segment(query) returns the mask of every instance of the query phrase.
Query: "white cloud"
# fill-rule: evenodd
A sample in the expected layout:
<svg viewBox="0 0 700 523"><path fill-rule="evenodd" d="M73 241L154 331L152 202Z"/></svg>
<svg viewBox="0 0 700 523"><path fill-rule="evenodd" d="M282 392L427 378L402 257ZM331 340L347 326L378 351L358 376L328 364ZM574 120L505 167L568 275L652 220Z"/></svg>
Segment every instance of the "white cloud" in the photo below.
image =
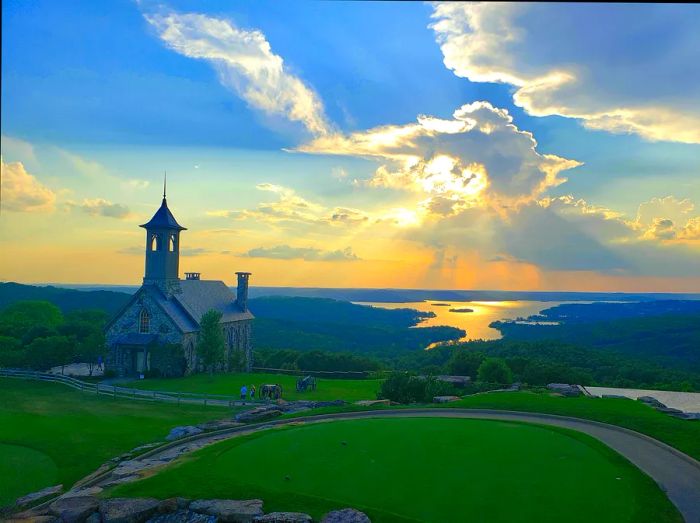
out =
<svg viewBox="0 0 700 523"><path fill-rule="evenodd" d="M383 162L368 182L369 186L399 189L426 195L423 209L438 214L450 214L485 201L505 207L521 204L535 199L547 189L566 181L559 175L562 171L578 166L578 162L553 155L539 154L536 150L537 143L532 134L518 129L507 110L494 107L490 103L481 101L465 105L456 110L451 121L423 115L419 116L416 123L379 127L346 135L332 134L319 137L297 149L302 152L370 157Z"/></svg>
<svg viewBox="0 0 700 523"><path fill-rule="evenodd" d="M301 122L313 135L323 135L329 131L329 124L326 118L323 105L318 95L297 76L291 73L281 57L273 52L264 34L258 30L246 30L238 28L231 21L199 14L184 14L170 12L163 14L145 14L145 18L157 31L161 39L173 50L187 57L206 60L214 67L222 84L235 92L251 106L273 115L279 115L296 122Z"/></svg>
<svg viewBox="0 0 700 523"><path fill-rule="evenodd" d="M128 179L121 184L128 189L135 189L139 190L146 189L150 184L150 182L146 180L136 179Z"/></svg>
<svg viewBox="0 0 700 523"><path fill-rule="evenodd" d="M439 3L434 5L432 28L442 51L445 65L457 75L475 82L499 82L515 86L514 102L535 116L558 115L581 119L586 127L613 132L635 133L647 139L700 143L700 76L688 65L700 62L700 16L697 7L573 4L524 4L487 2L483 3Z"/></svg>
<svg viewBox="0 0 700 523"><path fill-rule="evenodd" d="M6 163L0 155L1 175L0 195L2 208L9 211L24 212L39 212L52 211L55 205L56 193L38 181L36 177L27 172L22 162L14 162Z"/></svg>
<svg viewBox="0 0 700 523"><path fill-rule="evenodd" d="M688 199L679 199L672 196L667 196L662 198L656 197L639 205L635 225L642 232L641 237L650 240L693 240L700 239L697 226L700 221L700 216L691 215L695 209L694 203Z"/></svg>
<svg viewBox="0 0 700 523"><path fill-rule="evenodd" d="M98 198L94 199L84 199L81 203L71 202L67 202L67 206L70 208L77 208L92 216L100 216L112 218L122 219L130 217L131 214L129 208L125 205L114 203L104 199Z"/></svg>
<svg viewBox="0 0 700 523"><path fill-rule="evenodd" d="M233 210L216 210L207 212L208 216L219 217L228 217L241 220L250 220L261 223L284 227L292 227L300 224L324 226L351 226L369 222L370 218L369 214L357 209L341 207L327 207L319 203L313 202L297 194L293 189L269 183L262 183L255 186L259 190L273 193L278 196L277 200L258 204L255 209Z"/></svg>
<svg viewBox="0 0 700 523"><path fill-rule="evenodd" d="M309 247L294 247L287 245L279 245L272 247L262 247L251 249L243 255L248 257L261 258L281 259L285 260L294 259L301 259L307 261L354 261L359 259L349 246L344 249L332 251L325 251L317 248Z"/></svg>

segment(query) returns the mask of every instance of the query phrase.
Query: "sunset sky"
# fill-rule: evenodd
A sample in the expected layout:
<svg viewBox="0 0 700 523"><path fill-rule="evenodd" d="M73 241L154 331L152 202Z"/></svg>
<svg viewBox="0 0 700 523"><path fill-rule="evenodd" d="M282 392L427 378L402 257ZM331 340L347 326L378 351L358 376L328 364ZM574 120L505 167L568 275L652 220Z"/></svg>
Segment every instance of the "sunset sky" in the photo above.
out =
<svg viewBox="0 0 700 523"><path fill-rule="evenodd" d="M160 205L163 175L167 170L169 207L186 230L182 237L181 269L234 284L234 271L251 270L253 285L541 290L700 291L700 5L477 4L248 1L4 1L2 5L2 196L0 218L0 281L139 284L143 275L144 230L140 229Z"/></svg>

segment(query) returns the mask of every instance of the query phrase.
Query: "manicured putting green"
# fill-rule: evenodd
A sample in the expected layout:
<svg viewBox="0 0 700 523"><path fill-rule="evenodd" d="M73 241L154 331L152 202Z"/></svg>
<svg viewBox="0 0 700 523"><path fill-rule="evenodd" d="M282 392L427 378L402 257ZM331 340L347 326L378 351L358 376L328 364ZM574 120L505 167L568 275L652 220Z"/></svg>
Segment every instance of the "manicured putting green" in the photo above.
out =
<svg viewBox="0 0 700 523"><path fill-rule="evenodd" d="M296 382L299 377L290 375L257 373L252 374L244 373L226 373L224 374L198 374L182 378L160 379L150 379L127 382L122 385L129 387L151 390L229 395L237 396L242 385L260 387L260 385L268 383L281 385L283 389L283 398L288 400L307 399L314 399L320 401L342 399L348 401L375 399L382 380L372 379L363 380L355 379L317 379L317 390L300 393L296 392Z"/></svg>
<svg viewBox="0 0 700 523"><path fill-rule="evenodd" d="M8 503L29 492L37 491L48 486L55 485L59 476L57 464L47 455L39 451L30 448L17 445L0 444L0 483L0 507L4 500Z"/></svg>
<svg viewBox="0 0 700 523"><path fill-rule="evenodd" d="M18 497L37 490L60 483L67 488L79 479L95 470L106 461L139 445L164 439L172 427L191 424L230 416L230 409L155 403L144 401L122 400L77 391L60 384L2 378L0 382L0 507L10 504Z"/></svg>
<svg viewBox="0 0 700 523"><path fill-rule="evenodd" d="M301 510L317 517L329 509L353 506L367 511L374 521L415 520L437 522L466 521L499 522L644 522L681 521L678 513L653 481L612 450L587 435L562 429L519 423L458 419L396 418L328 422L275 429L226 441L206 448L146 480L118 487L111 495L182 496L193 498L263 498L267 510Z"/></svg>

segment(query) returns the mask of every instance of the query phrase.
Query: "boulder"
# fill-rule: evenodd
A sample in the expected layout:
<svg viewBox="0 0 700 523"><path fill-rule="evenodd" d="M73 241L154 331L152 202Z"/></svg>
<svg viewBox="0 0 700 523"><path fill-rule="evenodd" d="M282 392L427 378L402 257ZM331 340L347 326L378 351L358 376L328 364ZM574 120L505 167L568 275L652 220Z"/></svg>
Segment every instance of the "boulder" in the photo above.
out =
<svg viewBox="0 0 700 523"><path fill-rule="evenodd" d="M48 487L33 493L28 494L17 499L15 503L16 506L21 506L33 503L47 497L56 495L61 493L63 489L63 485L59 484L54 486Z"/></svg>
<svg viewBox="0 0 700 523"><path fill-rule="evenodd" d="M243 523L251 523L258 517L263 515L263 501L258 499L250 500L232 500L213 499L209 500L199 500L193 501L190 505L190 510L198 513L215 516L222 522Z"/></svg>
<svg viewBox="0 0 700 523"><path fill-rule="evenodd" d="M60 498L52 503L49 508L51 513L64 521L69 522L82 523L94 512L98 509L99 503L96 498L89 496L73 496Z"/></svg>
<svg viewBox="0 0 700 523"><path fill-rule="evenodd" d="M581 391L578 386L574 385L558 383L551 383L547 385L548 389L560 394L571 397L577 396L581 395Z"/></svg>
<svg viewBox="0 0 700 523"><path fill-rule="evenodd" d="M332 511L323 516L320 523L371 523L371 521L367 515L355 509L349 508Z"/></svg>
<svg viewBox="0 0 700 523"><path fill-rule="evenodd" d="M655 410L657 410L664 413L671 414L683 414L683 411L679 409L668 407L660 407Z"/></svg>
<svg viewBox="0 0 700 523"><path fill-rule="evenodd" d="M62 495L61 498L76 497L81 497L96 496L102 492L104 489L98 486L92 486L94 487L81 488L77 488L70 490Z"/></svg>
<svg viewBox="0 0 700 523"><path fill-rule="evenodd" d="M275 405L269 405L255 408L248 411L245 411L236 415L235 420L241 423L248 423L265 421L281 415L282 411L280 407Z"/></svg>
<svg viewBox="0 0 700 523"><path fill-rule="evenodd" d="M187 510L182 509L171 513L157 515L147 520L147 523L217 523L217 517L215 516L203 514Z"/></svg>
<svg viewBox="0 0 700 523"><path fill-rule="evenodd" d="M162 513L166 513L175 512L179 510L188 509L191 500L185 498L179 497L173 497L161 501L158 507L158 512Z"/></svg>
<svg viewBox="0 0 700 523"><path fill-rule="evenodd" d="M57 523L60 521L57 517L50 515L37 515L33 516L24 518L15 517L3 520L7 523Z"/></svg>
<svg viewBox="0 0 700 523"><path fill-rule="evenodd" d="M436 403L446 403L456 401L457 401L461 398L458 396L449 395L445 396L437 396L433 397L433 402Z"/></svg>
<svg viewBox="0 0 700 523"><path fill-rule="evenodd" d="M56 519L56 516L51 515L48 507L39 508L35 507L18 513L13 514L11 521L20 521L25 522L38 520L45 517ZM1 510L0 514L2 514Z"/></svg>
<svg viewBox="0 0 700 523"><path fill-rule="evenodd" d="M143 523L152 516L157 513L160 501L152 498L113 498L101 501L99 507L102 517L103 523Z"/></svg>
<svg viewBox="0 0 700 523"><path fill-rule="evenodd" d="M655 408L666 408L666 405L661 402L655 398L650 396L641 396L637 398L637 401L639 401Z"/></svg>
<svg viewBox="0 0 700 523"><path fill-rule="evenodd" d="M273 512L257 518L253 521L257 523L312 523L312 518L308 514L296 512Z"/></svg>
<svg viewBox="0 0 700 523"><path fill-rule="evenodd" d="M93 512L87 519L85 523L102 523L102 518L99 512Z"/></svg>
<svg viewBox="0 0 700 523"><path fill-rule="evenodd" d="M195 426L180 426L172 429L166 437L166 441L171 441L179 439L190 436L196 435L202 433L203 431L202 429Z"/></svg>
<svg viewBox="0 0 700 523"><path fill-rule="evenodd" d="M605 394L601 395L602 398L613 399L632 399L626 396L614 394Z"/></svg>

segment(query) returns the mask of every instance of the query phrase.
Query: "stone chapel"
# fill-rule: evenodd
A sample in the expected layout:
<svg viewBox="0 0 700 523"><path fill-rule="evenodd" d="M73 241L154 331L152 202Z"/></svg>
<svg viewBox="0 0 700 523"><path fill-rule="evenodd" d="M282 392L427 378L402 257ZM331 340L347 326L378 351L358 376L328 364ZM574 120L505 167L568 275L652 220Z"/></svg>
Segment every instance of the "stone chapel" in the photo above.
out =
<svg viewBox="0 0 700 523"><path fill-rule="evenodd" d="M248 309L247 301L250 272L237 272L237 291L235 295L223 281L200 280L200 273L188 272L184 280L179 279L180 235L186 228L179 225L168 207L164 189L162 204L148 223L139 226L146 230L145 260L145 273L142 286L106 326L107 356L105 360L106 370L112 370L119 376L143 374L151 369L151 352L156 345L179 344L184 350L184 373L188 374L203 370L197 356L197 348L201 318L208 311L213 309L222 313L221 324L225 341L225 359L222 370L234 370L232 362L243 362L244 369L249 371L252 366L252 348L251 337L253 315Z"/></svg>

